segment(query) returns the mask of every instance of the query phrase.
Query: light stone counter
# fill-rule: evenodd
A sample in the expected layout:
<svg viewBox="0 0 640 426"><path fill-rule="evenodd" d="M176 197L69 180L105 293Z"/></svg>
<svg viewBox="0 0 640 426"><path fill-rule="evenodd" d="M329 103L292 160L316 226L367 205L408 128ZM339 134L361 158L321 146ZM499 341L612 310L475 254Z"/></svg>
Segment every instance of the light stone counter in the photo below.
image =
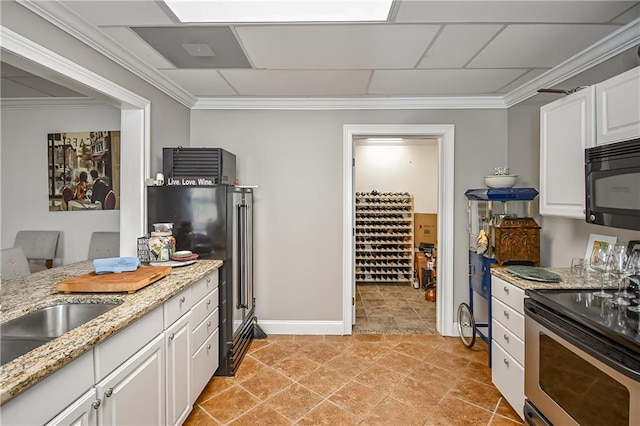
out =
<svg viewBox="0 0 640 426"><path fill-rule="evenodd" d="M491 267L491 274L495 276L503 279L509 283L518 287L524 290L531 289L596 289L601 287L599 281L578 276L571 274L570 268L554 268L546 267L541 269L560 275L562 281L558 283L541 282L529 280L515 276L502 267Z"/></svg>
<svg viewBox="0 0 640 426"><path fill-rule="evenodd" d="M0 404L3 404L51 373L59 369L142 316L162 304L176 294L222 266L222 260L199 260L195 264L172 269L169 275L131 294L123 293L86 293L66 294L56 291L55 284L65 279L93 272L93 262L85 261L59 267L32 274L28 277L2 280L0 292L0 323L7 321L38 309L66 302L101 303L110 302L123 303L115 308L12 361L0 367Z"/></svg>

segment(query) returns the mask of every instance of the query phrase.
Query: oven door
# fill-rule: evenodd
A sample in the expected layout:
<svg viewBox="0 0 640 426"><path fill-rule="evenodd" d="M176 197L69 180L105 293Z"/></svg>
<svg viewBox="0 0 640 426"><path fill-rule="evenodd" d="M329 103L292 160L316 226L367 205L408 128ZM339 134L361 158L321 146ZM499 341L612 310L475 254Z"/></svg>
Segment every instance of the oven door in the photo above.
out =
<svg viewBox="0 0 640 426"><path fill-rule="evenodd" d="M599 359L578 347L580 338L573 343L567 333L580 333L575 323L559 316L560 321L565 321L567 326L548 321L549 315L558 315L550 311L545 311L545 318L540 317L526 309L525 326L525 397L554 425L565 425L597 426L606 425L640 425L640 382L637 377L629 377Z"/></svg>

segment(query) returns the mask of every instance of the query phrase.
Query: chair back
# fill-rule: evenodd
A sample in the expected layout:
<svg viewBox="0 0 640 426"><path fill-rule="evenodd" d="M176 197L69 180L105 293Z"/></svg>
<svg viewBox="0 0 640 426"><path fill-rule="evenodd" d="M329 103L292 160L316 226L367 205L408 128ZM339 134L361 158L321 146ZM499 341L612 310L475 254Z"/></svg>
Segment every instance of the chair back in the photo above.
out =
<svg viewBox="0 0 640 426"><path fill-rule="evenodd" d="M62 191L63 201L64 199L65 204L66 204L75 197L72 189L66 186L65 186Z"/></svg>
<svg viewBox="0 0 640 426"><path fill-rule="evenodd" d="M103 209L106 210L111 210L115 209L116 202L116 198L115 194L113 190L109 190L109 191L105 197L104 205Z"/></svg>
<svg viewBox="0 0 640 426"><path fill-rule="evenodd" d="M93 232L90 240L88 254L88 259L91 260L99 258L104 258L119 257L120 236L119 232Z"/></svg>
<svg viewBox="0 0 640 426"><path fill-rule="evenodd" d="M6 249L0 250L0 273L2 280L20 277L25 277L31 274L28 261L21 247L15 247Z"/></svg>
<svg viewBox="0 0 640 426"><path fill-rule="evenodd" d="M17 232L15 240L14 247L19 247L23 250L24 254L29 261L31 272L36 272L53 267L53 261L55 257L60 231L23 230Z"/></svg>

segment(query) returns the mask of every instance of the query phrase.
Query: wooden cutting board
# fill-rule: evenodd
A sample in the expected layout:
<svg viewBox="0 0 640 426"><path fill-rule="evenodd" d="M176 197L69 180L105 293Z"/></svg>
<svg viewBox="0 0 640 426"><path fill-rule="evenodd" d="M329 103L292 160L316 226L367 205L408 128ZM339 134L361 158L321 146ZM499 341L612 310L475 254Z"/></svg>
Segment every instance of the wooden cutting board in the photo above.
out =
<svg viewBox="0 0 640 426"><path fill-rule="evenodd" d="M67 279L57 283L56 286L57 290L65 293L82 292L125 292L132 293L162 278L170 273L172 269L171 266L141 266L135 271L129 272L102 274L91 273Z"/></svg>

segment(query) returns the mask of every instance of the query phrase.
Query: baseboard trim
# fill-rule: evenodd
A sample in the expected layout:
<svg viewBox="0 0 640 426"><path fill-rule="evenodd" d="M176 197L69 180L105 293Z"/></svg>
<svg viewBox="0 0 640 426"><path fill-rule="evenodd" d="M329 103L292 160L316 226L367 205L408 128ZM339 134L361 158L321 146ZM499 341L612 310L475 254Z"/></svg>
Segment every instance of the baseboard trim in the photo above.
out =
<svg viewBox="0 0 640 426"><path fill-rule="evenodd" d="M344 326L342 321L297 321L275 320L264 320L258 319L258 325L268 334L284 334L307 335L343 335Z"/></svg>

